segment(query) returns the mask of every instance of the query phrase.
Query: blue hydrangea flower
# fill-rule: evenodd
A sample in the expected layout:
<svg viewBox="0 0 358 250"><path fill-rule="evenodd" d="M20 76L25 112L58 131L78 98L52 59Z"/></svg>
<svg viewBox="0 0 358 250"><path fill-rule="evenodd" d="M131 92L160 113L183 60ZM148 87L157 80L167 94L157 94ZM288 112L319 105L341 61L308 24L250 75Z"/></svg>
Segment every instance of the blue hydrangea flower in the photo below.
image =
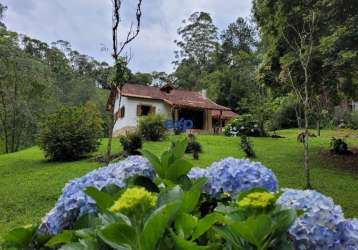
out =
<svg viewBox="0 0 358 250"><path fill-rule="evenodd" d="M189 178L195 179L205 176L208 180L202 191L216 198L221 192L226 192L233 196L234 196L240 192L249 190L256 187L264 188L272 192L276 191L278 187L277 179L273 172L258 162L252 162L246 159L235 159L230 157L214 163L206 169L194 168L188 174Z"/></svg>
<svg viewBox="0 0 358 250"><path fill-rule="evenodd" d="M357 250L358 248L358 222L357 218L352 220L346 220L342 222L337 225L337 230L338 230L342 246L344 246L344 249L351 250Z"/></svg>
<svg viewBox="0 0 358 250"><path fill-rule="evenodd" d="M291 208L304 211L304 214L297 219L288 232L293 236L295 248L298 249L314 249L321 250L325 249L329 250L344 249L341 235L341 231L338 226L345 221L341 207L334 204L333 200L329 197L327 197L316 191L310 190L305 190L283 189L283 194L276 202L286 208Z"/></svg>
<svg viewBox="0 0 358 250"><path fill-rule="evenodd" d="M43 219L39 231L40 233L57 234L63 229L70 226L79 216L86 214L91 213L96 211L95 201L86 195L83 191L86 188L91 186L100 189L111 184L113 184L121 188L125 187L125 180L131 176L140 175L148 177L152 179L155 177L155 171L147 160L140 156L131 156L124 160L116 163L110 164L106 167L100 168L89 173L82 177L72 180L64 187L63 192L55 206Z"/></svg>

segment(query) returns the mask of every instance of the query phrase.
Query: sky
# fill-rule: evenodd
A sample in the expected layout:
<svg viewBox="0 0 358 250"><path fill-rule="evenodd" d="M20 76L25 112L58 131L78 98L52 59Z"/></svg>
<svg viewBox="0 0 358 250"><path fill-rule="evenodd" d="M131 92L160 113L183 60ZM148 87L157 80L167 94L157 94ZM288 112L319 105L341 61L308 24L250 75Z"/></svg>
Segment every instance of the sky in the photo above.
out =
<svg viewBox="0 0 358 250"><path fill-rule="evenodd" d="M8 9L5 14L5 23L9 29L49 43L59 40L65 40L70 42L73 48L100 61L105 61L111 64L112 60L110 56L111 40L111 0L0 0ZM164 71L170 73L173 69L174 51L176 47L174 40L178 38L177 30L182 24L182 20L188 18L194 11L204 11L210 13L216 26L221 30L225 29L229 23L233 22L239 17L250 18L251 0L143 0L142 13L142 27L139 35L133 43L127 48L131 50L132 57L129 67L133 72L141 72ZM131 22L135 21L136 0L123 0L121 31L122 38L127 32ZM106 52L102 47L109 48Z"/></svg>

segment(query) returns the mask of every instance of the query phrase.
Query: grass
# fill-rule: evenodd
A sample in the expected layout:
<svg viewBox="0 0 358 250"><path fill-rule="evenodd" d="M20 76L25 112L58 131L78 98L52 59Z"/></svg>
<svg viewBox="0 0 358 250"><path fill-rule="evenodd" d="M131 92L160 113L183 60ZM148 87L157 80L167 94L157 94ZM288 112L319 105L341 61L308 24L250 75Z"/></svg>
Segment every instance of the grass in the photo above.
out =
<svg viewBox="0 0 358 250"><path fill-rule="evenodd" d="M83 160L75 162L61 163L48 162L44 159L42 151L36 146L16 153L5 155L0 155L0 236L15 226L32 223L37 223L54 205L65 183L74 178L81 176L90 171L101 166L101 164L90 160ZM317 152L323 148L328 148L331 136L342 136L353 132L344 130L334 131L323 130L321 138L312 138L310 147L311 153L312 182L315 189L333 198L336 203L342 205L347 217L358 217L358 174L335 168L329 161L325 162L317 158ZM287 137L282 139L264 138L251 138L257 155L256 159L274 171L278 178L281 187L304 188L304 181L302 159L302 145L296 141L297 130L285 130L278 133ZM198 161L190 160L197 166L205 167L214 161L230 156L240 158L244 156L239 147L239 138L232 138L221 136L199 135L198 140L203 146L203 152ZM169 139L161 142L145 142L144 147L158 154L167 148L170 144ZM358 146L358 139L349 139L348 144ZM106 140L103 141L99 151L105 152ZM115 140L114 151L119 151L118 140Z"/></svg>

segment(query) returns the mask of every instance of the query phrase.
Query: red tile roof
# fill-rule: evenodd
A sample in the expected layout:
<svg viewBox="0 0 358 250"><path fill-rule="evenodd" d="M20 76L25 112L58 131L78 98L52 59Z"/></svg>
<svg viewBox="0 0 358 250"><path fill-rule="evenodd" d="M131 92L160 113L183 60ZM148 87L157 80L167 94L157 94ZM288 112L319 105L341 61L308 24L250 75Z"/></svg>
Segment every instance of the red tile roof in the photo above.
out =
<svg viewBox="0 0 358 250"><path fill-rule="evenodd" d="M173 106L182 107L188 107L205 109L218 110L223 110L230 111L230 108L219 105L205 97L200 93L202 92L183 90L173 89L168 93L162 90L158 87L149 86L136 84L125 84L122 89L122 96L132 97L152 99L161 100Z"/></svg>
<svg viewBox="0 0 358 250"><path fill-rule="evenodd" d="M230 110L229 111L225 110L226 111L222 111L221 117L225 119L228 119L238 116L238 114ZM220 111L218 110L212 110L212 117L214 117L218 118L220 115Z"/></svg>

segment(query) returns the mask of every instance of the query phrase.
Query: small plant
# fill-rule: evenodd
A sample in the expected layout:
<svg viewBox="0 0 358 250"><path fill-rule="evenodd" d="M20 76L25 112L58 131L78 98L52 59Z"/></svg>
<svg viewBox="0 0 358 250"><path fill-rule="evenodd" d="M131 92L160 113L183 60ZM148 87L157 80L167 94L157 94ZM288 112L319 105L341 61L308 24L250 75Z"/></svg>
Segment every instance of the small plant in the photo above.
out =
<svg viewBox="0 0 358 250"><path fill-rule="evenodd" d="M246 156L250 158L255 158L256 156L256 154L251 143L249 139L246 135L242 135L241 137L241 141L240 145L241 149L245 152Z"/></svg>
<svg viewBox="0 0 358 250"><path fill-rule="evenodd" d="M330 144L331 144L332 150L335 154L340 154L340 155L349 153L348 149L348 145L347 144L344 140L344 139L332 137Z"/></svg>
<svg viewBox="0 0 358 250"><path fill-rule="evenodd" d="M189 134L188 137L188 141L189 141L185 151L185 153L192 153L195 160L198 160L199 158L199 153L203 152L202 151L202 147L200 143L196 141L196 139L194 135L193 134Z"/></svg>
<svg viewBox="0 0 358 250"><path fill-rule="evenodd" d="M86 156L90 153L96 151L99 145L99 140L102 134L102 121L99 114L96 109L92 104L87 104L86 106L80 107L62 107L56 112L48 116L46 120L42 123L38 139L40 146L45 152L46 157L52 160L59 161L77 160Z"/></svg>
<svg viewBox="0 0 358 250"><path fill-rule="evenodd" d="M196 160L200 159L199 158L199 153L203 152L202 151L202 148L200 143L196 141L191 141L193 142L189 142L187 149L187 150L193 154L193 158Z"/></svg>
<svg viewBox="0 0 358 250"><path fill-rule="evenodd" d="M167 130L164 125L164 118L160 115L151 115L143 117L139 121L139 125L138 130L139 128L139 133L142 135L145 140L154 141L158 141L164 138L166 134Z"/></svg>
<svg viewBox="0 0 358 250"><path fill-rule="evenodd" d="M139 151L142 147L142 138L141 134L137 131L133 131L135 132L128 132L124 135L120 137L120 142L123 148L124 154L127 155L137 155L141 153Z"/></svg>

